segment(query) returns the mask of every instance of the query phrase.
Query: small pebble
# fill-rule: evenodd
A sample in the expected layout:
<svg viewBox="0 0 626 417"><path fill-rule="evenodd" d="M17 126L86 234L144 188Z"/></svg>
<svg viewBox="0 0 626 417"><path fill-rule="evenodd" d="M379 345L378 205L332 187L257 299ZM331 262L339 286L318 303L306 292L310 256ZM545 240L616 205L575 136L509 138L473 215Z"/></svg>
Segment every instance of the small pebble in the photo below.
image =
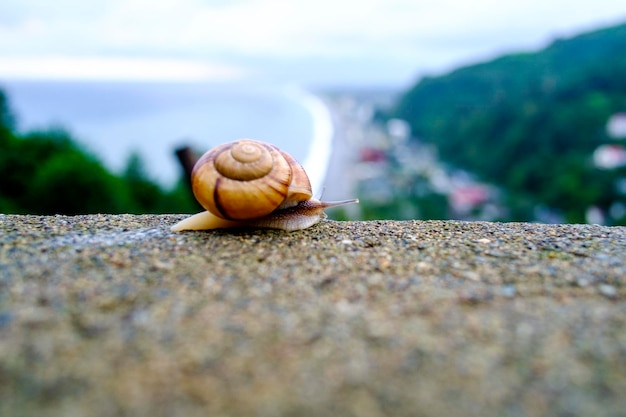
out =
<svg viewBox="0 0 626 417"><path fill-rule="evenodd" d="M576 282L576 286L577 285L580 287L587 287L590 283L590 281L586 278L578 278Z"/></svg>
<svg viewBox="0 0 626 417"><path fill-rule="evenodd" d="M613 285L603 284L598 287L600 293L606 297L609 298L615 298L617 295L617 291L616 289Z"/></svg>
<svg viewBox="0 0 626 417"><path fill-rule="evenodd" d="M511 298L515 297L517 291L515 285L506 285L502 287L500 291L501 295L507 298Z"/></svg>

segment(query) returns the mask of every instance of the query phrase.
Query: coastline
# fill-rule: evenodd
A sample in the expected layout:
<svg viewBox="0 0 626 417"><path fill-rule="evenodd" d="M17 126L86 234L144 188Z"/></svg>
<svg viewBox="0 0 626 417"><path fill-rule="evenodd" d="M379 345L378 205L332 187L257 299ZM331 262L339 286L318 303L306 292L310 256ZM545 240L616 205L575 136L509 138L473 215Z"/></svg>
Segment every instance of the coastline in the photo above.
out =
<svg viewBox="0 0 626 417"><path fill-rule="evenodd" d="M174 149L184 144L196 148L202 152L218 144L244 137L268 141L292 154L301 163L310 149L314 125L317 131L325 119L323 107L308 92L279 85L235 84L227 86L200 82L163 83L121 82L99 82L43 81L28 82L4 82L0 87L10 97L11 107L17 118L17 128L21 133L58 128L70 132L74 140L95 156L112 172L122 172L130 154L137 153L141 156L150 179L167 188L174 186L179 178L180 169L173 155Z"/></svg>
<svg viewBox="0 0 626 417"><path fill-rule="evenodd" d="M353 186L354 182L350 171L351 149L347 140L345 129L337 104L321 94L300 90L296 93L299 100L309 111L313 119L313 127L312 138L306 158L301 162L309 177L315 196L328 201L341 200L357 197Z"/></svg>
<svg viewBox="0 0 626 417"><path fill-rule="evenodd" d="M270 141L292 154L305 168L309 176L315 197L327 200L338 200L355 197L347 172L350 165L350 154L347 142L346 121L341 114L341 103L327 95L295 85L246 87L240 86L230 95L218 86L197 83L173 85L169 83L144 84L43 82L39 83L7 83L6 88L12 99L15 112L19 115L20 129L24 132L58 126L70 132L78 143L96 156L113 172L121 171L132 149L143 157L147 175L162 186L170 187L178 180L179 168L172 156L171 150L183 143L203 149L210 147L212 142L247 137ZM236 107L246 96L255 104L261 103L262 115L249 120L250 115L260 113L251 109L247 103L241 110ZM107 116L103 117L102 109L93 106L94 96L106 98L103 107ZM209 124L203 117L207 114L214 114ZM263 116L265 125L253 127ZM60 101L60 91L69 92L64 99ZM118 144L123 138L132 138L131 142ZM123 109L113 103L125 102ZM244 125L237 122L243 118L248 122Z"/></svg>
<svg viewBox="0 0 626 417"><path fill-rule="evenodd" d="M334 133L332 139L332 151L329 156L324 182L324 198L329 201L349 199L357 197L354 185L354 174L352 169L350 169L354 157L352 148L349 143L348 130L337 103L332 103L327 98L326 103L334 128Z"/></svg>
<svg viewBox="0 0 626 417"><path fill-rule="evenodd" d="M287 87L287 94L290 96L308 111L312 119L312 125L311 138L309 142L306 157L299 161L307 172L312 188L314 194L320 194L326 186L325 182L328 177L328 171L332 156L334 152L334 145L336 133L332 112L328 105L319 95L297 87Z"/></svg>

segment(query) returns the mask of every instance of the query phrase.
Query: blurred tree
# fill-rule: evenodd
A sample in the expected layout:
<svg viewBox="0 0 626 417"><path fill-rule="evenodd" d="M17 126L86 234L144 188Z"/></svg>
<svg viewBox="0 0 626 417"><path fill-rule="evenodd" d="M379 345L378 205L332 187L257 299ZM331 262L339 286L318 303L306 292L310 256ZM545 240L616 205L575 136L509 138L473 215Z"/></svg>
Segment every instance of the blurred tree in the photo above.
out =
<svg viewBox="0 0 626 417"><path fill-rule="evenodd" d="M130 155L123 174L116 175L108 171L100 161L80 147L70 134L62 129L54 129L32 132L22 136L15 134L12 116L4 93L0 93L0 213L60 214L111 213L155 213L196 212L198 208L187 187L182 181L170 190L164 190L148 178L141 157L135 153Z"/></svg>
<svg viewBox="0 0 626 417"><path fill-rule="evenodd" d="M2 143L3 139L7 137L14 129L14 118L9 108L9 105L7 97L4 92L0 89L0 145L4 144Z"/></svg>
<svg viewBox="0 0 626 417"><path fill-rule="evenodd" d="M76 151L55 154L45 160L33 175L26 199L30 213L47 214L58 214L116 213L123 211L130 206L128 195L122 182L106 171L102 164Z"/></svg>
<svg viewBox="0 0 626 417"><path fill-rule="evenodd" d="M126 183L132 200L136 207L131 211L143 213L158 213L163 202L164 196L162 191L159 186L150 180L146 172L145 165L141 157L137 152L133 152L129 156L122 176Z"/></svg>
<svg viewBox="0 0 626 417"><path fill-rule="evenodd" d="M18 211L28 210L30 202L27 201L29 191L32 186L32 180L36 173L49 158L56 154L68 152L78 152L78 149L74 146L66 132L59 130L54 130L49 132L35 132L23 138L18 138L11 133L3 146L3 151L0 155L0 195L6 200L12 201L13 206L19 208Z"/></svg>

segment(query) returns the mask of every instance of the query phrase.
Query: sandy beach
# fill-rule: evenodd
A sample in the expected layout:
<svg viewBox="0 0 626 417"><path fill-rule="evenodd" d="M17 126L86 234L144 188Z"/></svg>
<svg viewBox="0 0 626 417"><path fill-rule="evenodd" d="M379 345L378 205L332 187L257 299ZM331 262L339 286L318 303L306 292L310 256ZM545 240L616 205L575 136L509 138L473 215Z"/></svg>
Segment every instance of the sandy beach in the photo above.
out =
<svg viewBox="0 0 626 417"><path fill-rule="evenodd" d="M350 134L354 134L355 129L366 129L365 125L355 124L341 104L341 100L328 98L324 98L324 103L328 108L333 127L332 146L322 187L319 191L323 200L328 201L334 201L358 198L356 184L356 155L358 151ZM337 209L342 213L347 213L348 217L354 219L359 218L359 205L347 205ZM328 213L330 218L334 218L334 209L329 209Z"/></svg>
<svg viewBox="0 0 626 417"><path fill-rule="evenodd" d="M327 172L324 180L323 193L323 197L328 200L340 200L355 197L354 182L352 178L352 167L354 163L354 153L348 142L345 123L335 105L328 100L326 105L330 107L334 129L334 133L332 143L332 151L329 160Z"/></svg>

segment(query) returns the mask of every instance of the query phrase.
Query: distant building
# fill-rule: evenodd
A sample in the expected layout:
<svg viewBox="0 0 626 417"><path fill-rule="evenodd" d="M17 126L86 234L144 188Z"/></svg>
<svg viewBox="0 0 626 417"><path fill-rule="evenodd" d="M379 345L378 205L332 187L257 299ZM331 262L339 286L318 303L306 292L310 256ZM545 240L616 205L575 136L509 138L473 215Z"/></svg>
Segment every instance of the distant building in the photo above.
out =
<svg viewBox="0 0 626 417"><path fill-rule="evenodd" d="M610 117L607 123L606 127L607 135L614 139L626 139L626 112L621 112L615 114Z"/></svg>
<svg viewBox="0 0 626 417"><path fill-rule="evenodd" d="M387 132L391 138L401 142L407 141L411 134L411 129L409 123L402 119L392 118L387 123Z"/></svg>
<svg viewBox="0 0 626 417"><path fill-rule="evenodd" d="M594 164L597 168L604 169L615 169L626 165L626 148L620 145L607 144L599 146L594 152L593 157Z"/></svg>
<svg viewBox="0 0 626 417"><path fill-rule="evenodd" d="M474 208L487 202L490 196L488 189L479 185L471 185L469 186L460 187L452 191L450 198L450 202L453 210L460 213L464 213Z"/></svg>
<svg viewBox="0 0 626 417"><path fill-rule="evenodd" d="M586 223L591 224L595 224L602 225L606 224L606 219L604 214L601 209L595 206L590 206L586 211L585 215L585 219Z"/></svg>
<svg viewBox="0 0 626 417"><path fill-rule="evenodd" d="M376 148L370 147L363 147L359 152L359 160L362 162L371 162L373 163L384 162L388 159L385 151Z"/></svg>

